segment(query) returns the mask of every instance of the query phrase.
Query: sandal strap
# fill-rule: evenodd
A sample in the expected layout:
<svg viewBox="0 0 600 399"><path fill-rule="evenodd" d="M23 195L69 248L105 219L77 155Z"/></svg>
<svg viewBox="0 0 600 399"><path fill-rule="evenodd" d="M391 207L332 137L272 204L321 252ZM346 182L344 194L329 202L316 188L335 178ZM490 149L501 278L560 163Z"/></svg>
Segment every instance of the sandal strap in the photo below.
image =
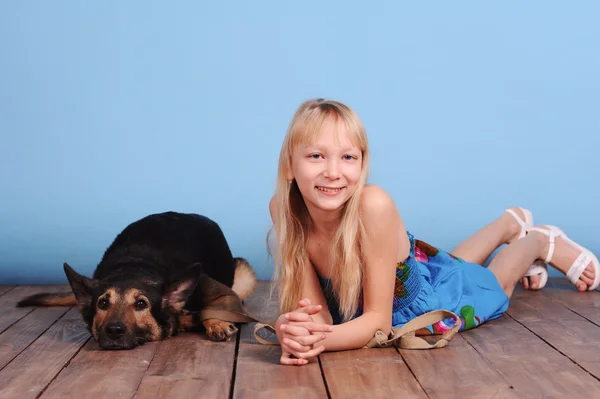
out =
<svg viewBox="0 0 600 399"><path fill-rule="evenodd" d="M523 228L527 228L525 221L513 210L509 208L504 211L512 215L519 225Z"/></svg>
<svg viewBox="0 0 600 399"><path fill-rule="evenodd" d="M552 258L555 248L555 241L556 237L561 235L563 233L559 231L558 232L553 229L545 229L537 228L533 227L528 229L528 231L534 231L539 232L547 236L549 241L549 247L547 255L544 261L547 265L551 262Z"/></svg>
<svg viewBox="0 0 600 399"><path fill-rule="evenodd" d="M522 208L518 208L524 213L524 217L523 219L512 209L509 208L504 211L508 213L517 221L517 222L521 228L521 231L517 239L520 239L526 236L527 232L527 231L531 226L527 224L528 215L529 211Z"/></svg>
<svg viewBox="0 0 600 399"><path fill-rule="evenodd" d="M577 282L589 263L593 260L587 253L583 252L579 254L579 255L573 263L566 274L566 278L573 284Z"/></svg>
<svg viewBox="0 0 600 399"><path fill-rule="evenodd" d="M537 275L547 274L548 272L546 263L545 263L540 260L537 260L529 267L524 276L527 277Z"/></svg>

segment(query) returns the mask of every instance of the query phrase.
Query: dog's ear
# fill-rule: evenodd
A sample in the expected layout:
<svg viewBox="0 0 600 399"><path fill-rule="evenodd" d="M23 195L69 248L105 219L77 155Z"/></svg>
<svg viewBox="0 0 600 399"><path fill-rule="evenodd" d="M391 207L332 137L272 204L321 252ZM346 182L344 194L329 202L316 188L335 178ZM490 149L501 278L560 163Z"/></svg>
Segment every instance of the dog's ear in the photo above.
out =
<svg viewBox="0 0 600 399"><path fill-rule="evenodd" d="M169 308L178 313L181 311L187 302L190 296L195 290L199 277L202 272L202 267L200 263L194 263L173 277L170 282L166 285L163 295L162 304L164 308Z"/></svg>
<svg viewBox="0 0 600 399"><path fill-rule="evenodd" d="M76 272L66 263L64 263L64 270L72 290L72 291L76 298L78 303L77 305L80 311L85 317L91 306L93 290L97 285L96 281L81 275Z"/></svg>

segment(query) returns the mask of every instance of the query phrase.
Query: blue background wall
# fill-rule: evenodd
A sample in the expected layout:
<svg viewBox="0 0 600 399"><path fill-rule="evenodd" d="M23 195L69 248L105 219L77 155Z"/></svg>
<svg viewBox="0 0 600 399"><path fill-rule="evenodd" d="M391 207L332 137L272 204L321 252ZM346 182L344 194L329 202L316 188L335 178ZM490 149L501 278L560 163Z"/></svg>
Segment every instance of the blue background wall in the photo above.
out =
<svg viewBox="0 0 600 399"><path fill-rule="evenodd" d="M555 224L596 253L600 252L599 160L600 60L600 5L593 1L508 1L489 3L433 1L425 2L282 2L152 2L148 1L76 2L55 0L51 2L4 2L0 3L0 283L64 283L63 261L90 275L114 235L129 223L149 213L171 210L204 213L220 223L236 255L248 257L264 280L271 277L272 267L265 250L265 235L270 225L267 204L273 191L279 147L294 109L307 98L322 96L344 101L359 113L369 132L373 156L371 180L391 192L410 231L448 250L513 203L533 210L538 222Z"/></svg>

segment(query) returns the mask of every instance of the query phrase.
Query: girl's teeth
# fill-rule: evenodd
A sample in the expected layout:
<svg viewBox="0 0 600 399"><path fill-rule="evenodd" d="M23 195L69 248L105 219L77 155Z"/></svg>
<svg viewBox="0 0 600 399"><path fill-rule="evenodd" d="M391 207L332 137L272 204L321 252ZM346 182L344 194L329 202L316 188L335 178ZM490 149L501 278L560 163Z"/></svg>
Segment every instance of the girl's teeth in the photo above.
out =
<svg viewBox="0 0 600 399"><path fill-rule="evenodd" d="M331 189L332 188L316 187L321 191L327 192L329 193L333 193L337 192L341 190L341 188Z"/></svg>

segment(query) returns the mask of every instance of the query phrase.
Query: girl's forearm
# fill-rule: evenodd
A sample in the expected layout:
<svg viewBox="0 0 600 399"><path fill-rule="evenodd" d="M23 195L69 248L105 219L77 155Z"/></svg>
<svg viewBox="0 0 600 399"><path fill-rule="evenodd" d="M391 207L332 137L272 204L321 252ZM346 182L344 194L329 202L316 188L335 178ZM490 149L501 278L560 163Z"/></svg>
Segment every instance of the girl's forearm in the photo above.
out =
<svg viewBox="0 0 600 399"><path fill-rule="evenodd" d="M357 318L342 324L333 326L333 332L327 333L327 337L322 341L316 344L316 346L325 346L325 351L337 351L362 348L372 339L376 331L382 329L387 335L391 330L391 325L385 329L380 327L386 324L383 316L374 312L367 312Z"/></svg>

